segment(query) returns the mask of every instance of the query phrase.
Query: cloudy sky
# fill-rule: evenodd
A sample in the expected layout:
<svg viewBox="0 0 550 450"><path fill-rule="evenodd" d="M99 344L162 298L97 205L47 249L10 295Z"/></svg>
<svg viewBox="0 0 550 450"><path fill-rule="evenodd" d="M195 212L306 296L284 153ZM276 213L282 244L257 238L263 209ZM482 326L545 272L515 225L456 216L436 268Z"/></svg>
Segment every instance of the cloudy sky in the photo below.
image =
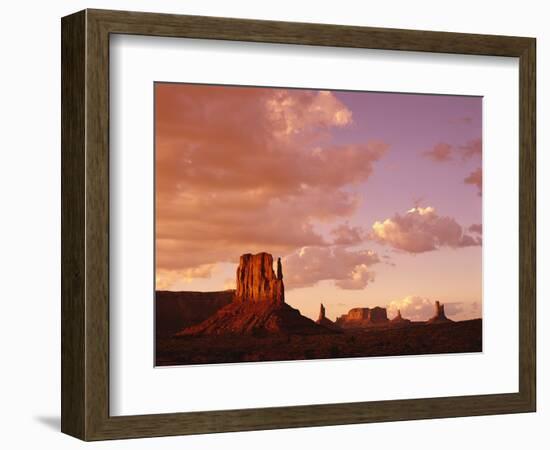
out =
<svg viewBox="0 0 550 450"><path fill-rule="evenodd" d="M482 172L481 168L482 98L470 97L238 87L155 83L156 218L156 289L210 291L234 287L237 262L241 254L264 251L283 258L287 302L309 317L316 318L322 301L331 319L357 306L387 306L391 317L399 307L404 317L422 321L431 315L435 299L445 303L448 316L457 319L481 317Z"/></svg>

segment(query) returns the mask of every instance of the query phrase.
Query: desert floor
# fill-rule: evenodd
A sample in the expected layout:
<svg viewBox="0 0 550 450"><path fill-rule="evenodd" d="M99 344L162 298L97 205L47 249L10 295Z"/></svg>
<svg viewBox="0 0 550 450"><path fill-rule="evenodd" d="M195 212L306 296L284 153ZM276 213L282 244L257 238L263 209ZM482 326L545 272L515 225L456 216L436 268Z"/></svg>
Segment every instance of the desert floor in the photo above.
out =
<svg viewBox="0 0 550 450"><path fill-rule="evenodd" d="M346 331L340 334L326 335L276 335L256 336L234 335L170 337L157 337L156 348L156 366L225 363L341 358L454 353L482 352L482 319L465 321L436 324L414 323L407 327L380 327Z"/></svg>

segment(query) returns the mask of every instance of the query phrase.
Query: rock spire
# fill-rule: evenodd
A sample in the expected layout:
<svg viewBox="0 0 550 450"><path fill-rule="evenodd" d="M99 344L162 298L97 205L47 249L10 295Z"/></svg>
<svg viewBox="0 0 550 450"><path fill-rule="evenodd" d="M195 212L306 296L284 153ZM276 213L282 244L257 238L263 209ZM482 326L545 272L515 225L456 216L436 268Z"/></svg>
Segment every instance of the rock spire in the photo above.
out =
<svg viewBox="0 0 550 450"><path fill-rule="evenodd" d="M391 324L394 325L406 325L410 324L411 321L408 319L403 318L401 313L400 309L398 309L397 314L392 320L391 318Z"/></svg>
<svg viewBox="0 0 550 450"><path fill-rule="evenodd" d="M341 330L339 326L337 325L331 320L326 317L326 311L324 306L321 302L320 307L320 309L318 318L316 322L317 324L322 326L331 330L340 332Z"/></svg>
<svg viewBox="0 0 550 450"><path fill-rule="evenodd" d="M323 304L321 302L320 307L320 309L319 316L317 320L317 322L319 322L326 318L325 312L325 308Z"/></svg>
<svg viewBox="0 0 550 450"><path fill-rule="evenodd" d="M428 323L435 323L452 322L452 320L448 319L445 314L444 307L445 306L438 301L436 301L434 307L434 316L428 320Z"/></svg>

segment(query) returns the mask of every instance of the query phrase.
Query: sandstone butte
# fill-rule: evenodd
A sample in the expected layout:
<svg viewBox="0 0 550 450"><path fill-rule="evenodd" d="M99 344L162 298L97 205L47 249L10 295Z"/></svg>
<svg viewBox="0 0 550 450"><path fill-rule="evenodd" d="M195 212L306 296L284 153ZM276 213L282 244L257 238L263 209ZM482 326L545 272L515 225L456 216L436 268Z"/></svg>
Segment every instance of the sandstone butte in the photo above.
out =
<svg viewBox="0 0 550 450"><path fill-rule="evenodd" d="M277 275L273 270L273 256L267 253L260 253L256 255L248 254L241 255L237 272L237 281L235 299L238 302L264 302L282 304L285 300L281 258L277 259Z"/></svg>
<svg viewBox="0 0 550 450"><path fill-rule="evenodd" d="M292 334L330 334L335 332L325 327L319 325L310 319L302 316L298 310L285 303L282 265L280 257L277 262L277 274L273 270L273 256L267 253L260 253L255 255L247 254L241 256L236 275L237 279L236 291L232 302L220 309L213 315L199 324L184 328L175 336L196 335L211 335L234 334L260 335L273 333Z"/></svg>
<svg viewBox="0 0 550 450"><path fill-rule="evenodd" d="M400 309L392 320L388 320L386 308L377 307L371 308L364 307L362 308L352 308L349 312L338 317L335 324L345 329L354 328L363 328L387 325L394 326L406 326L412 323L410 319L403 318ZM447 318L444 309L444 305L437 300L434 305L435 311L434 316L425 322L418 322L416 323L436 324L453 322L453 320Z"/></svg>
<svg viewBox="0 0 550 450"><path fill-rule="evenodd" d="M389 323L386 308L376 307L372 308L364 307L350 309L349 313L339 316L336 321L336 324L343 328L356 328L380 325L385 325Z"/></svg>

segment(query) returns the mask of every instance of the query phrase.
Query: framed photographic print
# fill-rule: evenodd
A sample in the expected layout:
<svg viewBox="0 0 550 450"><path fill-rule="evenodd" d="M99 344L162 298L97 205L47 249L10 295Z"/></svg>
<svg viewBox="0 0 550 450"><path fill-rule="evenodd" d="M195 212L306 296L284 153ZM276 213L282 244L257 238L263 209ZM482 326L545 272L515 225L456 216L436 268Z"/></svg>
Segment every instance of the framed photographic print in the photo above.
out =
<svg viewBox="0 0 550 450"><path fill-rule="evenodd" d="M85 440L94 440L510 413L536 410L535 279L535 39L527 38L97 10L87 10L62 18L62 431Z"/></svg>

